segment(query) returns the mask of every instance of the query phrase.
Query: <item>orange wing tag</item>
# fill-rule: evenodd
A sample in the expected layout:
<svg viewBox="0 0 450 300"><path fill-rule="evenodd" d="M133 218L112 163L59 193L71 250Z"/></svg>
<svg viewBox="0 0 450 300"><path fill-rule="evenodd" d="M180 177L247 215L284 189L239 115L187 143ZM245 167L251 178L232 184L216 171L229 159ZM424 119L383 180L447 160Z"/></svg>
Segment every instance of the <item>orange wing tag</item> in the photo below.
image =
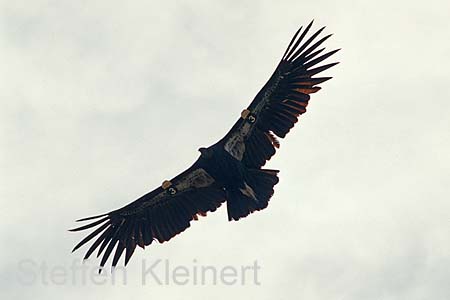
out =
<svg viewBox="0 0 450 300"><path fill-rule="evenodd" d="M170 181L166 180L164 181L163 182L161 186L164 190L168 189L171 185L172 187L172 183Z"/></svg>
<svg viewBox="0 0 450 300"><path fill-rule="evenodd" d="M250 110L246 109L244 109L241 113L241 117L244 119L246 119L250 113Z"/></svg>

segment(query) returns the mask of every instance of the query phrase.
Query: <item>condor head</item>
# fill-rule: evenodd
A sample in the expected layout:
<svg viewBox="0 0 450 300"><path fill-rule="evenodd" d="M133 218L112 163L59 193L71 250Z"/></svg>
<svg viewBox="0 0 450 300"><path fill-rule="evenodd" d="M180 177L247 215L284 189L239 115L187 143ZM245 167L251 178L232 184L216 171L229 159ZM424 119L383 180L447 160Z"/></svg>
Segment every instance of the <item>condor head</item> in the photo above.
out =
<svg viewBox="0 0 450 300"><path fill-rule="evenodd" d="M197 150L201 153L201 156L207 159L210 159L213 155L213 150L209 148L202 147Z"/></svg>

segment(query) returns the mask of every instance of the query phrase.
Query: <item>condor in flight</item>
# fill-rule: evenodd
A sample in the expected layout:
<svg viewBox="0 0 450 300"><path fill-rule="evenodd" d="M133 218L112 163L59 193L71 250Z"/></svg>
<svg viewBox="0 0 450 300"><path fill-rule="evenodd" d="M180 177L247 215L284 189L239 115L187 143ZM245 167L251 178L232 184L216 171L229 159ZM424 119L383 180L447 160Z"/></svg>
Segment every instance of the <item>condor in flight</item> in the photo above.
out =
<svg viewBox="0 0 450 300"><path fill-rule="evenodd" d="M136 247L144 247L156 240L161 243L169 240L190 226L190 221L211 211L215 211L226 200L229 220L238 220L254 212L266 208L270 199L274 192L273 187L278 183L277 170L263 169L262 166L273 156L280 145L276 137L284 138L297 121L299 116L305 112L311 94L320 90L319 85L332 77L313 77L338 63L333 63L316 66L339 50L323 53L324 49L319 46L332 35L318 38L324 27L307 37L312 25L312 21L304 30L300 29L296 32L275 71L268 81L247 108L243 110L239 119L225 136L212 146L198 149L201 154L192 166L174 178L163 182L161 186L122 208L101 215L77 220L82 221L95 220L89 224L70 230L75 231L96 228L74 247L73 252L94 238L94 242L86 252L84 259L88 259L96 249L98 256L102 256L100 264L101 269L113 252L112 267L116 266L125 250L125 266L129 261Z"/></svg>

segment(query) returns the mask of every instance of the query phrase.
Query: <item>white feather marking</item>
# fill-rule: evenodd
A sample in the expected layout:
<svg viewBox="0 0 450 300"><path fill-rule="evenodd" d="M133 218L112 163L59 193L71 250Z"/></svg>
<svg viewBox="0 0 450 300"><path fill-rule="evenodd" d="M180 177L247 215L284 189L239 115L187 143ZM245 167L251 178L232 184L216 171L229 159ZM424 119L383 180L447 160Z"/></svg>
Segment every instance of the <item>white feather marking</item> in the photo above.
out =
<svg viewBox="0 0 450 300"><path fill-rule="evenodd" d="M240 189L241 192L248 197L253 199L253 200L257 201L256 195L253 189L248 185L244 181L245 187L244 189Z"/></svg>
<svg viewBox="0 0 450 300"><path fill-rule="evenodd" d="M238 160L242 160L245 150L245 140L251 129L252 125L251 123L245 122L241 128L232 134L232 135L229 139L224 146L225 150Z"/></svg>

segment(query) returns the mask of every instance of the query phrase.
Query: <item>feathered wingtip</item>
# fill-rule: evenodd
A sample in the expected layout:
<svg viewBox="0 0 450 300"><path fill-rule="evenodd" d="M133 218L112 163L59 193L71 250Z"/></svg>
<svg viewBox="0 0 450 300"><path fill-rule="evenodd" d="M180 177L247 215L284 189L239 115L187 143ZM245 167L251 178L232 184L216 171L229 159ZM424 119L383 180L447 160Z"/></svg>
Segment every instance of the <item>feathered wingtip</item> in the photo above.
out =
<svg viewBox="0 0 450 300"><path fill-rule="evenodd" d="M84 218L76 220L76 222L85 221L95 219L108 215L107 213L99 215L98 215Z"/></svg>
<svg viewBox="0 0 450 300"><path fill-rule="evenodd" d="M67 231L74 232L79 231L91 228L99 224L100 224L110 218L106 215L108 214L103 214L105 215L100 215L95 217L91 217L83 219L77 220L77 222L80 221L84 221L96 219L104 216L107 216L103 218L94 222L76 228L70 229Z"/></svg>
<svg viewBox="0 0 450 300"><path fill-rule="evenodd" d="M300 27L294 35L289 44L284 54L283 55L282 60L287 60L288 57L291 56L296 47L298 46L304 37L311 27L314 21L314 18L308 25L303 32L301 36L297 39L297 37L303 28L303 26ZM296 41L295 45L293 46L294 41Z"/></svg>
<svg viewBox="0 0 450 300"><path fill-rule="evenodd" d="M320 39L312 45L311 44L322 32L326 27L322 27L314 33L307 39L305 39L313 24L315 20L312 20L305 28L302 32L303 26L299 28L291 40L287 48L282 57L282 61L286 61L292 63L296 66L307 63L306 68L316 64L324 60L340 50L342 49L333 50L320 56L316 58L325 48L321 48L316 50L325 41L333 35L329 34ZM333 64L328 67L333 66L338 63Z"/></svg>
<svg viewBox="0 0 450 300"><path fill-rule="evenodd" d="M85 225L70 229L67 231L74 232L85 230L94 227L103 223L106 221L106 223L89 235L75 246L72 250L72 252L76 251L79 248L86 243L100 232L110 225L111 221L108 221L110 218L108 213L104 214L83 218L76 220L76 222L80 222L93 220L101 218L101 219L90 223Z"/></svg>

